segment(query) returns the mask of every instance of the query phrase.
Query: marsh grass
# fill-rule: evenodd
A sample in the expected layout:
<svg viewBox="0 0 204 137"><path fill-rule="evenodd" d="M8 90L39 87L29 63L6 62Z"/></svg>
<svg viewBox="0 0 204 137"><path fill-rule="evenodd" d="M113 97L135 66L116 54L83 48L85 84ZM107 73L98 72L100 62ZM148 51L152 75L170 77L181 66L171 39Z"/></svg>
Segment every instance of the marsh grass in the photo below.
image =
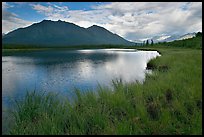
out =
<svg viewBox="0 0 204 137"><path fill-rule="evenodd" d="M15 119L14 126L10 129L10 134L62 134L68 135L72 134L76 135L85 134L163 134L167 135L172 134L180 135L181 134L202 134L202 51L197 49L189 49L173 47L159 47L155 46L150 48L161 52L162 56L150 61L149 64L154 67L152 75L146 75L146 79L143 84L138 82L126 84L121 80L113 80L112 85L113 83L114 90L99 86L97 91L80 92L77 88L75 91L75 96L71 104L68 99L61 100L60 95L56 95L53 93L44 94L39 92L28 92L24 100L17 103L17 108L13 113Z"/></svg>

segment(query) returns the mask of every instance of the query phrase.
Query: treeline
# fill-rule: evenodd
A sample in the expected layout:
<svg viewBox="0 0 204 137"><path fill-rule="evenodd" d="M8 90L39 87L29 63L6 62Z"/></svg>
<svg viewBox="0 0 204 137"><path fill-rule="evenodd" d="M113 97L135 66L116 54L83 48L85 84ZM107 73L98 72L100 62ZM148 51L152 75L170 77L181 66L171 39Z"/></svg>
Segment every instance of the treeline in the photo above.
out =
<svg viewBox="0 0 204 137"><path fill-rule="evenodd" d="M20 44L22 45L14 44L3 44L2 47L4 49L43 49L47 48L50 49L48 48L53 49L51 48L56 49L84 49L99 48L126 48L131 47L133 46L119 45L77 45L71 46L73 45L64 46L60 46L58 45L54 46L38 45L24 45Z"/></svg>
<svg viewBox="0 0 204 137"><path fill-rule="evenodd" d="M153 39L151 39L151 44L148 39L145 41L144 40L142 45L145 46L143 45L147 46L155 44L154 43Z"/></svg>

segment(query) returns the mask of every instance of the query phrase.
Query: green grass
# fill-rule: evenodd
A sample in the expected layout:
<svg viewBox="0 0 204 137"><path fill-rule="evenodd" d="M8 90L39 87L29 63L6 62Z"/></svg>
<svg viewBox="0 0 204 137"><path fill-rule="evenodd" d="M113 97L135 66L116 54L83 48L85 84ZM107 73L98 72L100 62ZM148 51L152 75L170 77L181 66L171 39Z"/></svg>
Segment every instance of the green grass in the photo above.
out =
<svg viewBox="0 0 204 137"><path fill-rule="evenodd" d="M18 107L13 113L15 120L14 124L10 131L10 134L66 134L64 135L77 134L145 134L149 135L156 134L175 135L186 134L196 134L202 135L202 50L198 49L193 49L174 46L170 47L167 47L159 45L161 46L141 47L137 49L155 50L159 51L162 56L150 61L148 65L154 67L152 75L146 75L146 79L143 84L135 82L136 83L125 84L120 80L113 80L114 91L104 87L99 86L97 91L93 91L81 92L77 90L72 102L61 96L53 93L44 94L37 92L32 92L28 93L24 100L16 104Z"/></svg>

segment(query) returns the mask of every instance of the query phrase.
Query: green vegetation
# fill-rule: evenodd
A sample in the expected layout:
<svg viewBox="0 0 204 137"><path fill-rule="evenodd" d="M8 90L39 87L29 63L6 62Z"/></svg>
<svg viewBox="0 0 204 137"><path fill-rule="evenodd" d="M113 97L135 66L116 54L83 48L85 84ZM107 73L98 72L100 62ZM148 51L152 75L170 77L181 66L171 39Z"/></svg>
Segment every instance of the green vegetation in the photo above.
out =
<svg viewBox="0 0 204 137"><path fill-rule="evenodd" d="M198 46L202 46L200 39L198 37L180 42L164 43L170 46L162 46L162 44L153 44L156 46L141 47L137 47L137 49L149 50L157 50L163 55L152 60L148 63L148 67L154 70L151 75L147 74L145 82L141 84L137 82L126 84L119 80L113 81L114 91L104 87L99 86L97 91L88 91L83 93L76 89L75 97L71 102L64 97L50 93L46 94L34 92L28 93L24 100L17 103L17 109L13 113L15 117L15 121L13 126L10 131L10 134L172 134L202 134L202 51ZM184 48L181 43L185 43L188 48ZM188 42L196 45L189 45ZM195 46L195 48L189 48Z"/></svg>

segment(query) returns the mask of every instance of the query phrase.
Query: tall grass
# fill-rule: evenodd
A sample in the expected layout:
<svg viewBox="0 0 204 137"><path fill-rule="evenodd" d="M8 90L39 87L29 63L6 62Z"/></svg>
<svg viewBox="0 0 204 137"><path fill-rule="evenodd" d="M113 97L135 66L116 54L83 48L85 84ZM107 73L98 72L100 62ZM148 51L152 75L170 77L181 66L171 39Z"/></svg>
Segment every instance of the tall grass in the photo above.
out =
<svg viewBox="0 0 204 137"><path fill-rule="evenodd" d="M10 129L10 134L58 134L67 135L74 134L74 135L89 134L146 134L150 135L155 134L175 135L186 134L202 134L202 55L202 51L197 49L189 49L173 47L158 47L156 46L151 48L157 50L163 55L149 62L154 68L152 75L146 75L146 81L142 84L138 82L126 84L121 80L114 80L113 83L114 90L99 86L97 91L80 92L77 88L75 92L75 97L72 102L65 98L62 102L62 97L53 93L44 94L39 92L28 92L28 93L23 101L17 103L17 108L13 113L15 117L14 126Z"/></svg>

